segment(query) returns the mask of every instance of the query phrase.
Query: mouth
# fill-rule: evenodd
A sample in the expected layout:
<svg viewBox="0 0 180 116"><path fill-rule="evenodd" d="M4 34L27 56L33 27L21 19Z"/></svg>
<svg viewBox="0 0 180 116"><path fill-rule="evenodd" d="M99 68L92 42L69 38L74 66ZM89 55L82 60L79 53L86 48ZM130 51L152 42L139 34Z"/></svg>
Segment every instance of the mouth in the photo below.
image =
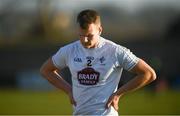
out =
<svg viewBox="0 0 180 116"><path fill-rule="evenodd" d="M84 41L83 46L86 48L90 48L91 47L91 43L90 42L86 42L86 44Z"/></svg>
<svg viewBox="0 0 180 116"><path fill-rule="evenodd" d="M85 39L83 43L86 45L91 45L91 41L90 41L87 39Z"/></svg>
<svg viewBox="0 0 180 116"><path fill-rule="evenodd" d="M91 48L92 44L90 40L86 39L85 38L82 42L81 40L81 44L86 48Z"/></svg>

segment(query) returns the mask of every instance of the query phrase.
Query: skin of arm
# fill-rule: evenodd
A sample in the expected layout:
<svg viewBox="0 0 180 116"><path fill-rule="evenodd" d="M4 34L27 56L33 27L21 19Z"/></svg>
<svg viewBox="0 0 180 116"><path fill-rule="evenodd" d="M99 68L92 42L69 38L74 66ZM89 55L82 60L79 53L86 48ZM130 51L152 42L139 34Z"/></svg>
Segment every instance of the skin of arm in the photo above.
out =
<svg viewBox="0 0 180 116"><path fill-rule="evenodd" d="M136 74L136 76L131 80L121 87L114 93L110 96L108 101L106 105L106 108L110 108L108 107L113 106L115 110L119 111L118 110L118 108L119 98L128 92L130 92L138 89L150 83L156 79L156 74L154 70L144 61L141 59L140 58L139 62L129 71Z"/></svg>
<svg viewBox="0 0 180 116"><path fill-rule="evenodd" d="M53 62L51 58L50 58L41 66L40 71L41 75L46 79L53 85L57 88L64 91L69 97L71 104L76 105L76 103L73 97L72 90L72 89L71 85L64 80L64 79L56 72L59 71L61 70L55 66L54 66Z"/></svg>

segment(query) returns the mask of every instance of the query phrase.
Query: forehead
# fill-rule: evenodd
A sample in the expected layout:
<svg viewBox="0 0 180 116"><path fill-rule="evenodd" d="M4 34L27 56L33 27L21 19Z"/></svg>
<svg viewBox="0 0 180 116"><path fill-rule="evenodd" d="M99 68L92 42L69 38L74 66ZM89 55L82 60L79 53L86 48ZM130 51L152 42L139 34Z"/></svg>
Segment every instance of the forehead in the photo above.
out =
<svg viewBox="0 0 180 116"><path fill-rule="evenodd" d="M87 29L82 29L80 26L78 30L79 30L79 34L85 34L83 35L93 34L97 33L98 29L97 31L97 25L93 23L91 25L90 23Z"/></svg>

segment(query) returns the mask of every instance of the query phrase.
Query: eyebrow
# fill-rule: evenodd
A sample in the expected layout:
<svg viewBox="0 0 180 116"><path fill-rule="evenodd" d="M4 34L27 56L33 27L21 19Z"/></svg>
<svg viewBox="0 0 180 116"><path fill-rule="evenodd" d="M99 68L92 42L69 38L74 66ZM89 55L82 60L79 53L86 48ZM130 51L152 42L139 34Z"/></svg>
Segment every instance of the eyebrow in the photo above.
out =
<svg viewBox="0 0 180 116"><path fill-rule="evenodd" d="M82 35L84 34L79 34L79 36L91 37L95 35L94 34Z"/></svg>

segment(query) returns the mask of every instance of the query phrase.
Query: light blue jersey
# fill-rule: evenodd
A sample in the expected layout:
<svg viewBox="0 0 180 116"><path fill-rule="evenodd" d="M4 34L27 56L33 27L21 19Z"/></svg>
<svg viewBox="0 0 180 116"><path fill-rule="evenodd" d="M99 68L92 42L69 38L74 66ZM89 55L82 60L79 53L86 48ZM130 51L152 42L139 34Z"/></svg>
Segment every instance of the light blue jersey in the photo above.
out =
<svg viewBox="0 0 180 116"><path fill-rule="evenodd" d="M138 63L139 59L128 49L112 42L112 41L104 39L105 38L100 37L98 46L95 48L87 49L83 47L79 40L61 48L59 50L52 58L53 62L55 66L61 69L65 67L69 68L72 76L72 80L73 96L77 104L74 108L74 115L111 115L115 116L119 113L112 107L106 110L105 106L110 96L117 90L118 84L120 80L123 69L130 70Z"/></svg>

